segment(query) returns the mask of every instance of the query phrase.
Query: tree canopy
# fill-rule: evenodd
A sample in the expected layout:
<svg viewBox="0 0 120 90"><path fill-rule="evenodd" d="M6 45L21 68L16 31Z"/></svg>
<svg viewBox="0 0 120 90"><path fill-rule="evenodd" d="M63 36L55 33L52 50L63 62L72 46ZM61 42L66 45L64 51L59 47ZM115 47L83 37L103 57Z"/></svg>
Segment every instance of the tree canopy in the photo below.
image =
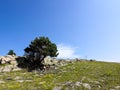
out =
<svg viewBox="0 0 120 90"><path fill-rule="evenodd" d="M51 42L48 37L37 37L32 41L31 42L28 47L27 47L24 49L25 53L25 55L29 63L30 67L32 66L36 66L34 68L37 66L38 67L39 65L39 68L42 64L42 62L46 56L55 57L57 57L58 53L57 47L56 44Z"/></svg>
<svg viewBox="0 0 120 90"><path fill-rule="evenodd" d="M16 55L16 53L12 50L8 50L10 51L6 54L9 55Z"/></svg>

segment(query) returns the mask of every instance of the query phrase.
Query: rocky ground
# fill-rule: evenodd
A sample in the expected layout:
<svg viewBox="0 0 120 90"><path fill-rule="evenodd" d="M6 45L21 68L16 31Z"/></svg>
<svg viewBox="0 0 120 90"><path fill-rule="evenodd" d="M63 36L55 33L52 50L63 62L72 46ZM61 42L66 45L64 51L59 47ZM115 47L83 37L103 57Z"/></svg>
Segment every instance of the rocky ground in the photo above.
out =
<svg viewBox="0 0 120 90"><path fill-rule="evenodd" d="M8 55L4 56L0 56L0 72L7 72L16 71L23 70L17 66L19 64L16 62L16 58L18 58L18 56L13 56L15 55L11 56L13 55ZM63 66L67 64L68 62L69 61L62 60L58 60L54 58L46 57L44 60L44 65L48 65L53 66L53 65L57 67L54 68L57 68L59 66ZM23 58L22 56L21 58Z"/></svg>
<svg viewBox="0 0 120 90"><path fill-rule="evenodd" d="M2 61L3 60L0 66L0 90L120 90L120 64L118 63L113 63L99 62L92 60L88 61L84 60L77 60L79 59L73 60L61 60L63 59L58 60L49 58L50 57L45 58L45 60L44 64L47 65L49 64L51 66L55 65L55 68L49 69L45 71L36 71L28 72L24 69L18 68L15 60L16 56L4 56L0 57L0 61L2 57Z"/></svg>

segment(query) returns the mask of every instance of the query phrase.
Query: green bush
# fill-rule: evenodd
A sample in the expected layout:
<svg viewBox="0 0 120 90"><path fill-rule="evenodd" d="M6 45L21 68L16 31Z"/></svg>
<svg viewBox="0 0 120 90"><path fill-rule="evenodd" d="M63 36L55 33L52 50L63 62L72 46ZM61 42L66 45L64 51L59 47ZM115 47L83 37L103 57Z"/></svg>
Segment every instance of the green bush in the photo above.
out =
<svg viewBox="0 0 120 90"><path fill-rule="evenodd" d="M16 53L12 50L8 50L10 51L6 54L9 55L16 55Z"/></svg>

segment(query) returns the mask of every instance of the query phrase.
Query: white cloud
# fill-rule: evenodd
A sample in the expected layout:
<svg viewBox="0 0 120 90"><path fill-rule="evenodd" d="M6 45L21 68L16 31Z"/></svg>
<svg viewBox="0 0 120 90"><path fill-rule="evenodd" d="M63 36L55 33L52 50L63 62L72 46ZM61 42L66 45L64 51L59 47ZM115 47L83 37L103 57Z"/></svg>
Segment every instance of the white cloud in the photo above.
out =
<svg viewBox="0 0 120 90"><path fill-rule="evenodd" d="M58 58L68 58L72 59L75 58L79 58L81 56L75 53L78 51L76 51L77 49L77 47L73 47L68 45L63 44L59 44L57 45L58 51L59 53Z"/></svg>

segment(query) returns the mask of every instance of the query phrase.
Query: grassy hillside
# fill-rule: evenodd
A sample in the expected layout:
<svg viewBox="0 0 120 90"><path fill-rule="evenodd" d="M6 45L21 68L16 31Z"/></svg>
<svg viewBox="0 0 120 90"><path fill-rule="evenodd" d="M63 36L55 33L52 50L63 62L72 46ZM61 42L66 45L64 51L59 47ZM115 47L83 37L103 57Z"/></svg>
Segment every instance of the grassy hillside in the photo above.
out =
<svg viewBox="0 0 120 90"><path fill-rule="evenodd" d="M93 61L94 62L86 61L82 61L80 62L74 62L69 64L65 66L60 67L57 69L52 71L42 72L41 73L35 72L26 72L25 70L14 72L8 72L0 73L0 90L91 90L112 90L120 90L120 64L118 63L97 62Z"/></svg>

